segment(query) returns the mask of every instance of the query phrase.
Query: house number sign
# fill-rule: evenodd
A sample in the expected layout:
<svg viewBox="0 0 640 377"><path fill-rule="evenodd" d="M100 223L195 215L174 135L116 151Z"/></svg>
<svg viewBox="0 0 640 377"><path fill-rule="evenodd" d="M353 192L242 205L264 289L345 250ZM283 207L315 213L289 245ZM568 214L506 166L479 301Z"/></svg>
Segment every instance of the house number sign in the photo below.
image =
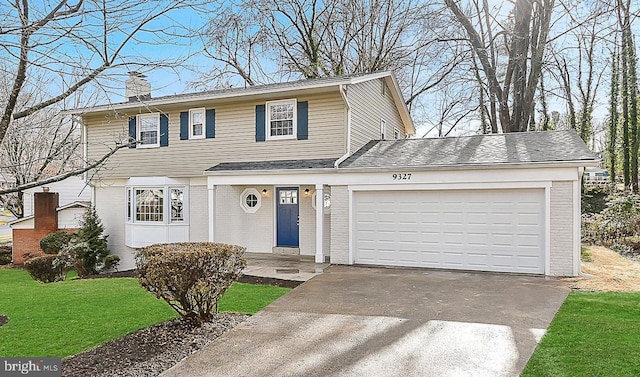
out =
<svg viewBox="0 0 640 377"><path fill-rule="evenodd" d="M395 181L411 180L411 173L395 173L393 174L392 175L392 179Z"/></svg>

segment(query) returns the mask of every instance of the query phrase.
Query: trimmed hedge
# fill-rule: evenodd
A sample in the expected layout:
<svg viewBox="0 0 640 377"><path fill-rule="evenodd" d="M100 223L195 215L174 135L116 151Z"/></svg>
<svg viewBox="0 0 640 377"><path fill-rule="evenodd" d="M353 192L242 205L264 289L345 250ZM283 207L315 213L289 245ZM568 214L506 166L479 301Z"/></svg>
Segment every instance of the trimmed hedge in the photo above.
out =
<svg viewBox="0 0 640 377"><path fill-rule="evenodd" d="M63 247L67 246L71 240L74 236L74 234L66 231L57 231L46 236L40 241L40 247L45 254L50 254L52 255L57 254L61 251Z"/></svg>
<svg viewBox="0 0 640 377"><path fill-rule="evenodd" d="M159 299L163 299L178 313L183 317L200 323L210 321L217 310L218 301L223 294L241 275L242 271L246 266L244 255L246 248L235 245L204 242L200 243L186 243L156 244L140 249L136 256L136 261L139 283L148 291L153 294Z"/></svg>
<svg viewBox="0 0 640 377"><path fill-rule="evenodd" d="M62 281L65 279L67 270L63 265L57 265L55 262L58 257L57 255L46 255L41 257L31 258L25 262L25 268L34 279L43 283L48 283Z"/></svg>

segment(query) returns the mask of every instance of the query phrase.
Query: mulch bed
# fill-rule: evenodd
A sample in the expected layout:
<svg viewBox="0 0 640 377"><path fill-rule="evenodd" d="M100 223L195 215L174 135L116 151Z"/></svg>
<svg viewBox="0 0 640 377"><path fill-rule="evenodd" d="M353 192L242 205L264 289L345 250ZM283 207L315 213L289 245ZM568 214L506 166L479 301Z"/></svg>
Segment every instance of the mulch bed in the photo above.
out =
<svg viewBox="0 0 640 377"><path fill-rule="evenodd" d="M179 318L149 327L63 360L62 371L62 376L126 376L137 377L156 376L191 354L201 349L225 332L248 318L248 315L225 313L220 313L211 321L198 326L189 321Z"/></svg>
<svg viewBox="0 0 640 377"><path fill-rule="evenodd" d="M238 281L243 283L256 284L270 285L289 288L294 288L303 283L304 282L265 277L253 276L247 275L243 275ZM124 271L120 271L87 276L86 279L105 278L114 278L129 277L136 278L137 276L135 270L128 270Z"/></svg>
<svg viewBox="0 0 640 377"><path fill-rule="evenodd" d="M213 321L198 326L189 321L179 318L149 327L63 360L62 369L62 376L133 376L137 377L156 376L177 363L189 355L201 349L225 332L248 318L250 316L230 313L218 313ZM243 283L271 285L290 288L295 288L303 282L245 275L238 280ZM85 278L109 278L136 277L136 270L128 270L89 276Z"/></svg>

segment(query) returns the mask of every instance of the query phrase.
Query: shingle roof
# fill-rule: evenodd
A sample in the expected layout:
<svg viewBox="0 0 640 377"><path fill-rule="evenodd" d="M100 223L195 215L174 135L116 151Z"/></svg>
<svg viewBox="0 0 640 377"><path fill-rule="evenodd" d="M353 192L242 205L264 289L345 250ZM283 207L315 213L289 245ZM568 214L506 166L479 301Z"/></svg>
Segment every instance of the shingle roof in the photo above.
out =
<svg viewBox="0 0 640 377"><path fill-rule="evenodd" d="M436 138L371 141L339 165L341 168L411 167L480 165L491 164L550 163L554 162L598 161L573 129L560 131L534 132L482 135L452 138Z"/></svg>
<svg viewBox="0 0 640 377"><path fill-rule="evenodd" d="M100 105L94 107L74 109L72 113L81 113L116 108L131 108L141 106L148 106L165 103L196 101L202 99L235 97L239 95L246 96L268 92L330 86L348 83L355 79L366 79L369 77L387 76L392 74L389 72L383 71L372 73L358 73L347 75L332 77L325 77L314 79L305 79L293 81L256 85L244 87L239 87L225 88L206 91L177 94L153 97L144 101L129 101Z"/></svg>
<svg viewBox="0 0 640 377"><path fill-rule="evenodd" d="M310 159L306 160L285 160L267 161L245 162L228 162L218 164L206 170L207 172L220 171L253 171L274 170L315 169L332 168L336 159Z"/></svg>

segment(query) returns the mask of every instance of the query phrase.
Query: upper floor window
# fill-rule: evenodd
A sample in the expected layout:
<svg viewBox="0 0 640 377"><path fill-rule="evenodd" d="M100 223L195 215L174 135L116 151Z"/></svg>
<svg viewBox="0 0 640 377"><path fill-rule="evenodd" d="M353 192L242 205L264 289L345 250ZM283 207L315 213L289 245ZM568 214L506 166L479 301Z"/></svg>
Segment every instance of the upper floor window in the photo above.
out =
<svg viewBox="0 0 640 377"><path fill-rule="evenodd" d="M386 138L386 122L383 120L381 120L380 123L380 138L381 140L385 140Z"/></svg>
<svg viewBox="0 0 640 377"><path fill-rule="evenodd" d="M199 108L197 109L189 109L189 138L194 139L205 138L205 108Z"/></svg>
<svg viewBox="0 0 640 377"><path fill-rule="evenodd" d="M155 113L153 114L142 114L137 116L138 131L137 140L140 141L138 146L139 148L160 147L160 113Z"/></svg>
<svg viewBox="0 0 640 377"><path fill-rule="evenodd" d="M394 128L394 139L398 140L400 137L400 133L398 129L396 128Z"/></svg>
<svg viewBox="0 0 640 377"><path fill-rule="evenodd" d="M296 102L295 98L290 100L272 101L266 103L266 133L267 139L287 139L296 138L297 128L296 120L297 116L296 111Z"/></svg>

